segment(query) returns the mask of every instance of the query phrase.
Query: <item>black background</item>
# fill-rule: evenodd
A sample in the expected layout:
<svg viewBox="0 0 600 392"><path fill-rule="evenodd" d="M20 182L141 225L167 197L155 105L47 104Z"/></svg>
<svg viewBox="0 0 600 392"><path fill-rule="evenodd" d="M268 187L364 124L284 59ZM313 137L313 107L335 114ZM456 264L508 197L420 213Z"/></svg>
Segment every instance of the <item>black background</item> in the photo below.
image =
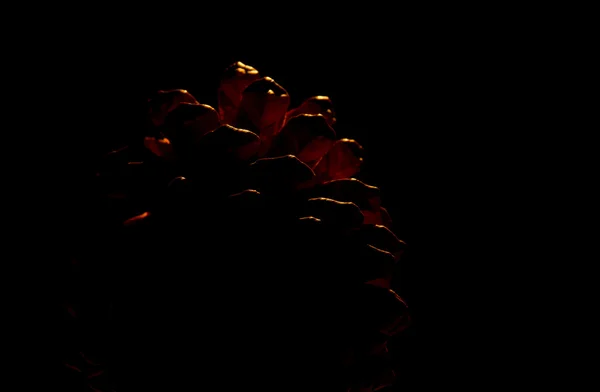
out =
<svg viewBox="0 0 600 392"><path fill-rule="evenodd" d="M532 138L526 137L535 117L520 117L538 107L535 77L539 69L528 62L535 45L505 41L501 31L490 31L474 22L463 27L456 19L445 20L438 14L429 21L426 13L411 21L407 15L353 15L342 28L327 17L317 20L304 19L299 27L274 20L272 25L215 25L209 32L168 30L161 25L124 39L66 45L52 71L43 72L43 93L52 109L48 118L55 126L52 136L58 146L52 150L53 162L60 163L49 178L50 187L61 190L52 205L62 231L53 232L54 245L64 243L79 218L85 215L88 179L95 161L103 152L120 145L142 125L147 96L158 89L183 88L189 90L200 102L215 106L219 75L227 65L239 60L257 68L263 76L270 76L290 93L293 107L311 95L329 95L335 105L338 121L335 128L339 137L353 137L364 146L367 154L363 177L367 183L381 187L384 206L390 211L396 234L410 245L399 270L400 292L415 314L415 327L410 332L413 345L409 353L409 381L413 385L432 381L426 368L436 371L464 360L456 350L464 336L478 333L479 314L488 312L475 301L488 291L483 287L508 273L489 268L498 256L487 249L502 250L504 242L491 237L502 228L487 229L511 208L524 176L514 178L518 183L505 186L509 166L513 169ZM453 348L440 354L438 344Z"/></svg>

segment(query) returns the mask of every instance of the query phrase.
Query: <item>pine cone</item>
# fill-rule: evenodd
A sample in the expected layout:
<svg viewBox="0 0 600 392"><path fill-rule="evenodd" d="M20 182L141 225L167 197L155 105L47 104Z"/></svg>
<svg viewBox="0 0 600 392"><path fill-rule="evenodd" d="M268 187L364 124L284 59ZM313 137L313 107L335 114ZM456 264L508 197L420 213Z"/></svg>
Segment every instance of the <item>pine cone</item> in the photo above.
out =
<svg viewBox="0 0 600 392"><path fill-rule="evenodd" d="M132 368L151 374L153 385L169 385L170 390L189 381L245 387L256 382L265 389L282 390L364 391L380 389L393 381L386 344L411 323L407 305L391 288L394 268L407 245L392 233L389 215L381 204L380 189L357 179L362 162L362 148L357 141L339 137L331 99L314 95L292 110L288 92L270 77L261 77L255 68L238 62L226 69L219 90L219 109L201 104L186 91L160 92L149 103L150 129L145 145L154 158L175 174L170 181L164 181L152 207L130 214L118 236L119 291L115 305L121 318L120 341L126 342L117 355L121 367Z"/></svg>

